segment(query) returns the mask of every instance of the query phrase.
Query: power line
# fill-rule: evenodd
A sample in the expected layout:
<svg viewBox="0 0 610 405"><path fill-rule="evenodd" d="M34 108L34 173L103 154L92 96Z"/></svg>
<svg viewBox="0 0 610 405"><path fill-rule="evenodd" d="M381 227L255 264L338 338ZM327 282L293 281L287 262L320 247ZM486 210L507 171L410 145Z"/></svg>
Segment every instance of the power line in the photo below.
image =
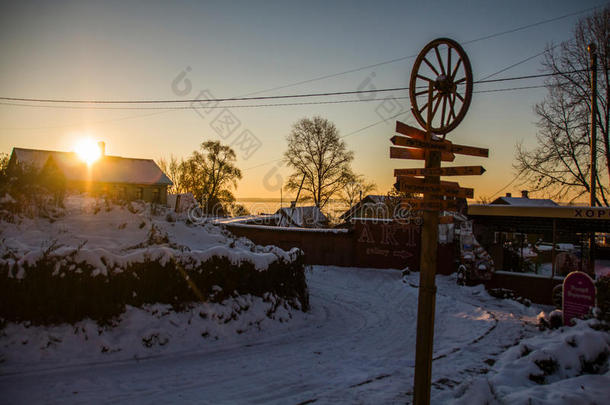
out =
<svg viewBox="0 0 610 405"><path fill-rule="evenodd" d="M256 101L278 99L300 98L327 97L343 95L349 95L409 90L409 87L394 87L381 89L332 92L324 92L282 95L249 97L181 100L179 99L155 100L79 100L57 99L26 98L16 97L0 97L0 100L24 102L64 104L144 104L207 103L211 103L231 101ZM474 81L473 84L481 84L498 82L530 79L561 75L584 72L588 72L588 68L563 72L555 72L504 78ZM236 108L233 106L202 106L202 108ZM184 109L191 109L196 107L191 106ZM129 109L126 106L117 109Z"/></svg>
<svg viewBox="0 0 610 405"><path fill-rule="evenodd" d="M369 69L406 60L408 59L415 58L418 54L410 54L412 55L403 56L380 62L331 74L324 75L288 84L265 89L244 94L243 96L249 96L271 91L279 90L304 84L336 77ZM467 41L463 44L470 44L490 39L542 25L557 21L594 10L605 5L606 4L600 4L598 5L549 19L540 21L504 31L491 34L470 40Z"/></svg>
<svg viewBox="0 0 610 405"><path fill-rule="evenodd" d="M208 109L223 109L252 108L275 107L315 105L323 105L340 104L387 101L411 99L407 96L401 96L397 97L372 98L368 99L349 99L326 101L300 102L286 103L251 104L195 107L193 106L169 107L124 107L126 106L114 107L80 106L60 105L47 105L27 104L8 102L0 102L0 105L19 107L38 108L65 109L90 110L149 110L166 111L189 110L195 110L203 108ZM473 93L486 93L512 91L547 87L544 85L535 85L533 86L527 86L473 91Z"/></svg>
<svg viewBox="0 0 610 405"><path fill-rule="evenodd" d="M402 115L407 113L409 111L401 111L401 112L391 116L385 119L380 120L373 123L365 126L341 136L339 137L342 139L355 135L370 128L371 128L395 118L397 118ZM283 160L282 158L279 158L256 165L242 170L243 171L247 171L262 167L267 165L273 163Z"/></svg>
<svg viewBox="0 0 610 405"><path fill-rule="evenodd" d="M557 17L549 19L526 25L509 30L498 33L485 36L479 38L464 42L464 44L470 44L481 41L516 32L520 31L545 24L553 22L573 16L585 13L606 5L602 4L578 11L570 13Z"/></svg>

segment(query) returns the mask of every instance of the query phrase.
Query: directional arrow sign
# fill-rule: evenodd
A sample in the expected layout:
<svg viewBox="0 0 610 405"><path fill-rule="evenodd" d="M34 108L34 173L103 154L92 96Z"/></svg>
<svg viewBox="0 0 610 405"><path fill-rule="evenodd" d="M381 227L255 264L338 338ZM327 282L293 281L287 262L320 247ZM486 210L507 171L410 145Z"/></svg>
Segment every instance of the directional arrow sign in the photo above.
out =
<svg viewBox="0 0 610 405"><path fill-rule="evenodd" d="M418 186L421 185L421 186L426 185L425 179L421 177L405 176L397 176L397 181L402 184L406 184ZM441 181L440 185L447 188L459 189L459 183L446 181Z"/></svg>
<svg viewBox="0 0 610 405"><path fill-rule="evenodd" d="M408 159L425 160L425 150L421 149L411 149L395 147L390 147L390 158ZM449 152L441 152L441 160L451 162L455 159L455 155Z"/></svg>
<svg viewBox="0 0 610 405"><path fill-rule="evenodd" d="M396 121L396 132L417 139L424 141L426 140L426 132L417 128L408 125L399 121Z"/></svg>
<svg viewBox="0 0 610 405"><path fill-rule="evenodd" d="M432 194L441 196L445 196L461 198L473 198L474 192L473 188L461 188L445 187L441 185L430 184L420 185L415 185L407 184L400 182L400 192L421 193Z"/></svg>
<svg viewBox="0 0 610 405"><path fill-rule="evenodd" d="M457 200L432 200L424 201L423 199L409 198L403 198L401 201L401 206L404 208L409 208L416 211L423 210L433 210L431 211L446 210L457 209Z"/></svg>
<svg viewBox="0 0 610 405"><path fill-rule="evenodd" d="M453 166L455 167L433 168L419 168L397 169L394 170L394 176L453 176L476 175L482 175L486 170L481 166Z"/></svg>
<svg viewBox="0 0 610 405"><path fill-rule="evenodd" d="M395 136L390 139L393 145L431 150L435 150L447 152L451 152L466 155L484 157L488 157L489 153L488 149L462 145L453 144L447 141L431 141L429 142L419 139L400 136Z"/></svg>

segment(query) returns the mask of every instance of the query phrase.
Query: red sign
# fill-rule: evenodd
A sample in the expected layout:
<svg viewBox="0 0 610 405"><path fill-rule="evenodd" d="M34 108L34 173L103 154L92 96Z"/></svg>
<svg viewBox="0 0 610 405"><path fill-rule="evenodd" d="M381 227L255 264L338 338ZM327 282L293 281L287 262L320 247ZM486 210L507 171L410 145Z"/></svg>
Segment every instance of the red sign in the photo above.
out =
<svg viewBox="0 0 610 405"><path fill-rule="evenodd" d="M572 325L572 319L581 317L589 313L590 309L595 306L595 285L591 278L583 272L576 271L571 273L564 279L563 286L563 309L564 325Z"/></svg>

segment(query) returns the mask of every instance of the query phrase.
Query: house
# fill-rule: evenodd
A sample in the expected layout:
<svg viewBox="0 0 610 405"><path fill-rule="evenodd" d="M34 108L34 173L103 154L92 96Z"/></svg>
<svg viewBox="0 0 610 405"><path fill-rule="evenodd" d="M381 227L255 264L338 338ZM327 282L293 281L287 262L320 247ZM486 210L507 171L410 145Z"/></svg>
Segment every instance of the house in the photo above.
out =
<svg viewBox="0 0 610 405"><path fill-rule="evenodd" d="M559 205L550 199L543 199L529 198L528 191L523 189L521 197L512 197L511 193L507 193L506 196L500 197L496 199L489 204L494 205L506 205L517 206L544 207L557 206Z"/></svg>
<svg viewBox="0 0 610 405"><path fill-rule="evenodd" d="M317 206L303 206L299 207L289 207L281 208L273 215L276 219L276 225L280 227L290 227L313 228L322 228L328 226L328 219L320 210Z"/></svg>
<svg viewBox="0 0 610 405"><path fill-rule="evenodd" d="M349 222L356 218L391 218L393 213L391 208L394 204L389 199L392 198L385 195L367 195L340 216L340 219L345 222Z"/></svg>
<svg viewBox="0 0 610 405"><path fill-rule="evenodd" d="M124 200L141 200L166 204L167 198L167 188L173 184L172 182L152 159L139 159L105 155L105 143L99 142L101 154L99 159L89 164L81 160L75 152L66 152L19 148L13 148L8 167L9 171L18 166L37 169L60 177L68 190L87 192L93 195L105 195Z"/></svg>

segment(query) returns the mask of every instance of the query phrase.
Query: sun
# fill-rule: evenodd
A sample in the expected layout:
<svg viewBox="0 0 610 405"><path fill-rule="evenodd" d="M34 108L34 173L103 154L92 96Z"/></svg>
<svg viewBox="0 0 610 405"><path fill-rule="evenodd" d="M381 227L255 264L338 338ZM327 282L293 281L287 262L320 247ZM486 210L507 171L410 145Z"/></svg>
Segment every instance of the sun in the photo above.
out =
<svg viewBox="0 0 610 405"><path fill-rule="evenodd" d="M75 146L75 151L79 159L90 165L97 161L101 156L101 151L99 147L96 142L90 139L80 139Z"/></svg>

